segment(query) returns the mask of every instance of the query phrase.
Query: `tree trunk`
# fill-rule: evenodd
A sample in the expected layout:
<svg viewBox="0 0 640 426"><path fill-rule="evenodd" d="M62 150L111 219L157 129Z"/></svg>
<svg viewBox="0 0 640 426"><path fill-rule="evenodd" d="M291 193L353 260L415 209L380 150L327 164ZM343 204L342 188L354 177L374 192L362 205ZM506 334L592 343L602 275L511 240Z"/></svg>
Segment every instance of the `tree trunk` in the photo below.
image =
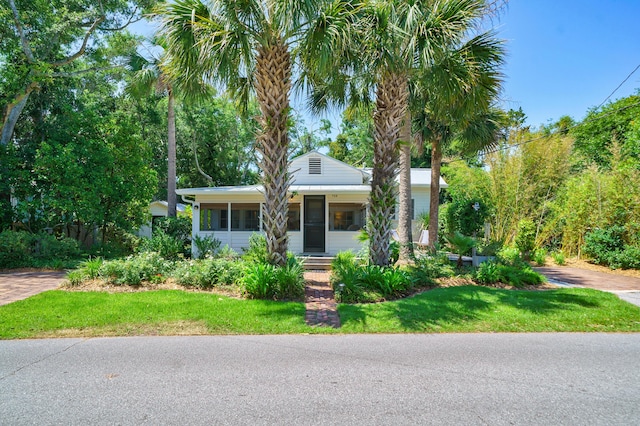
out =
<svg viewBox="0 0 640 426"><path fill-rule="evenodd" d="M435 250L438 240L438 216L439 212L440 172L442 157L441 145L439 137L435 137L432 141L431 168L430 202L429 238L428 245L429 249Z"/></svg>
<svg viewBox="0 0 640 426"><path fill-rule="evenodd" d="M412 197L411 190L411 115L407 108L400 136L401 141L400 152L399 191L398 228L398 232L400 247L400 260L407 261L413 256L411 204Z"/></svg>
<svg viewBox="0 0 640 426"><path fill-rule="evenodd" d="M263 225L267 242L267 250L272 264L282 266L286 264L288 244L287 225L290 178L288 171L288 157L289 143L287 122L289 110L289 94L291 87L291 59L288 47L278 38L271 46L259 46L255 74L256 80L255 85L258 102L261 112L260 120L261 130L256 140L257 149L261 157L259 166L263 174L264 196Z"/></svg>
<svg viewBox="0 0 640 426"><path fill-rule="evenodd" d="M176 217L176 205L177 201L176 188L176 135L175 112L175 100L172 88L168 88L168 93L168 171L167 192L168 214L169 217Z"/></svg>
<svg viewBox="0 0 640 426"><path fill-rule="evenodd" d="M27 86L24 93L19 95L10 103L6 107L3 116L2 130L0 134L0 145L7 145L11 139L19 117L23 110L31 93L38 85L34 81Z"/></svg>
<svg viewBox="0 0 640 426"><path fill-rule="evenodd" d="M388 74L383 76L377 87L376 96L376 108L374 114L374 159L369 207L369 221L367 229L369 233L369 259L371 264L388 267L389 263L391 228L391 219L394 213L396 199L397 187L395 180L398 164L398 143L401 125L406 111L408 96L408 81L406 75L394 74Z"/></svg>

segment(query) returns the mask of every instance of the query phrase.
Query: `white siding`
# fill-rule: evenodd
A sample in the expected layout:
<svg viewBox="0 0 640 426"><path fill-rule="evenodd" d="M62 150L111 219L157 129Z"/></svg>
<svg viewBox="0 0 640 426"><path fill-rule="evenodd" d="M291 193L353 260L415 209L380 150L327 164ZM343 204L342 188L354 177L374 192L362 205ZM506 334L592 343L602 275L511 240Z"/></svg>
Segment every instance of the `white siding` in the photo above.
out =
<svg viewBox="0 0 640 426"><path fill-rule="evenodd" d="M320 185L359 185L363 183L362 173L357 169L332 158L317 154L311 154L296 158L292 161L290 169L293 175L292 184L299 185L315 184ZM309 157L315 158L319 158L321 162L321 174L309 174Z"/></svg>
<svg viewBox="0 0 640 426"><path fill-rule="evenodd" d="M356 253L361 249L362 245L357 238L360 232L340 231L336 231L332 232L327 232L326 250L328 254L335 255L339 252L349 250L356 252Z"/></svg>

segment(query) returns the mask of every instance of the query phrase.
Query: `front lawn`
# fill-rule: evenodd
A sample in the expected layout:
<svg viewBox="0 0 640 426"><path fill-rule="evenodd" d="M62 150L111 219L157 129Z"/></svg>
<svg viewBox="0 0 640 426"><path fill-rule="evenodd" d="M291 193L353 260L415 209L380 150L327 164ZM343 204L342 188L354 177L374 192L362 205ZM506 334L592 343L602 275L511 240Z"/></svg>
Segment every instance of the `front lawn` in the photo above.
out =
<svg viewBox="0 0 640 426"><path fill-rule="evenodd" d="M167 290L126 293L49 291L27 299L0 307L0 339L56 337L200 334L291 334L314 333L382 333L459 332L640 332L640 309L608 293L586 289L564 289L541 291L505 290L475 286L464 286L435 289L410 298L385 303L338 306L343 327L339 329L309 327L304 323L305 307L302 303L236 299L214 294Z"/></svg>

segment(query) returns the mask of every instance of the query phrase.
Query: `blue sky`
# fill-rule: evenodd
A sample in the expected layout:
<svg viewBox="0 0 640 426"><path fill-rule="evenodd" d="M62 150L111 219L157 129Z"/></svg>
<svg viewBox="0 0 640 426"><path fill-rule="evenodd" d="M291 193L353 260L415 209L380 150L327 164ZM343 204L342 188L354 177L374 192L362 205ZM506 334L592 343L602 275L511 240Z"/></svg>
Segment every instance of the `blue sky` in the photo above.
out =
<svg viewBox="0 0 640 426"><path fill-rule="evenodd" d="M510 0L507 8L494 23L500 37L506 40L507 56L504 70L505 82L502 97L502 107L506 109L521 107L527 116L527 123L536 126L555 121L565 114L581 121L588 109L599 105L640 63L640 0ZM328 118L333 124L332 136L337 135L340 119L339 112L331 112L322 117L312 117L305 110L303 101L295 98L291 105L302 114L307 128L317 130L320 126L320 118ZM610 98L613 100L630 95L640 88L640 69ZM137 30L148 34L150 26L139 25Z"/></svg>
<svg viewBox="0 0 640 426"><path fill-rule="evenodd" d="M507 41L508 58L504 71L506 79L503 95L503 108L522 108L528 118L528 124L535 126L553 121L566 114L577 120L584 118L587 110L600 104L640 63L640 0L511 0L507 9L497 24L499 35ZM610 98L616 99L630 95L640 86L640 69Z"/></svg>

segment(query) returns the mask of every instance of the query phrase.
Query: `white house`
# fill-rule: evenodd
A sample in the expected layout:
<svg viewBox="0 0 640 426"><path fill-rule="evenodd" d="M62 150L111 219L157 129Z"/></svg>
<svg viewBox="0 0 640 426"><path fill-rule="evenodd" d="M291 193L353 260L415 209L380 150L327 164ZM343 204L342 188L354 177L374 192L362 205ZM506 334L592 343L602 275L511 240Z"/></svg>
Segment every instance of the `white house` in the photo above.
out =
<svg viewBox="0 0 640 426"><path fill-rule="evenodd" d="M159 218L168 216L168 205L167 201L154 201L150 203L149 212L151 216L151 221L146 224L142 225L137 235L141 237L152 238L153 230L155 223ZM186 206L181 203L177 203L176 210L178 214L185 212Z"/></svg>
<svg viewBox="0 0 640 426"><path fill-rule="evenodd" d="M334 255L340 251L349 250L359 251L361 244L357 239L358 232L366 223L367 207L370 190L370 170L356 168L326 155L313 151L292 160L289 171L292 176L290 191L288 227L289 241L289 250L297 254L314 255ZM251 234L261 230L261 205L264 201L262 185L180 189L176 191L184 201L193 204L193 236L204 236L211 235L238 252L247 245ZM411 169L413 220L421 213L429 211L430 169ZM447 185L441 178L440 187L446 189Z"/></svg>

